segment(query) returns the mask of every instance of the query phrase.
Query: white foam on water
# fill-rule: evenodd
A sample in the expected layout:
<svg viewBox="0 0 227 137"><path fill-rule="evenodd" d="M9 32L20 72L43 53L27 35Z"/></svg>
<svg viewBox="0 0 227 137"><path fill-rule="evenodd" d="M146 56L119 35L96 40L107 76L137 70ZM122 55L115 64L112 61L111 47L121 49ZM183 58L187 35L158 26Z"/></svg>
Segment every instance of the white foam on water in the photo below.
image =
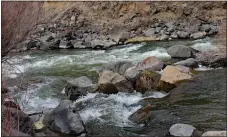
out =
<svg viewBox="0 0 227 137"><path fill-rule="evenodd" d="M26 67L20 64L16 64L19 69L23 72L34 68L35 69L39 68L40 69L44 68L59 67L64 67L70 65L89 65L98 64L109 63L126 60L129 61L136 63L142 60L147 57L151 56L155 56L159 58L170 58L170 56L166 51L164 48L159 47L151 51L143 52L145 53L131 52L137 50L143 46L145 45L143 44L133 44L125 46L122 48L115 49L104 51L105 50L85 51L79 51L72 55L54 54L50 55L36 56L28 56L30 55L20 57L20 62L24 60L28 60L30 61L26 63ZM16 72L19 73L21 72Z"/></svg>
<svg viewBox="0 0 227 137"><path fill-rule="evenodd" d="M92 104L85 107L81 110L79 112L81 116L82 119L85 123L91 120L100 120L100 122L106 122L114 124L114 125L122 127L127 126L131 126L132 127L137 125L128 120L128 117L142 107L139 105L132 105L143 99L142 94L137 92L132 93L128 93L120 92L119 93L106 96L101 96L105 94L99 93L90 93L86 96L76 101L75 103L82 102L80 101L85 102L88 100L90 100ZM158 92L156 92L152 95L148 97L159 98L164 97L166 94Z"/></svg>
<svg viewBox="0 0 227 137"><path fill-rule="evenodd" d="M46 110L57 107L58 103L59 105L59 100L56 98L49 97L47 98L43 98L38 95L39 90L44 86L45 86L53 82L52 78L51 80L50 78L47 82L39 84L34 84L29 87L28 88L28 89L24 91L20 91L20 92L15 94L14 97L15 98L19 99L19 104L25 113L32 113L41 111Z"/></svg>
<svg viewBox="0 0 227 137"><path fill-rule="evenodd" d="M193 70L200 71L205 71L211 70L215 69L210 67L199 65L198 66L198 67Z"/></svg>
<svg viewBox="0 0 227 137"><path fill-rule="evenodd" d="M83 96L76 100L74 103L76 103L89 100L89 99L93 99L97 94L98 96L98 93L89 93L85 96Z"/></svg>
<svg viewBox="0 0 227 137"><path fill-rule="evenodd" d="M213 43L209 42L206 42L202 43L197 43L192 45L191 47L199 51L204 51L212 49L216 49L216 47L211 44Z"/></svg>
<svg viewBox="0 0 227 137"><path fill-rule="evenodd" d="M147 97L144 98L162 98L166 96L167 95L169 95L167 93L157 92L155 91L151 93L153 94Z"/></svg>

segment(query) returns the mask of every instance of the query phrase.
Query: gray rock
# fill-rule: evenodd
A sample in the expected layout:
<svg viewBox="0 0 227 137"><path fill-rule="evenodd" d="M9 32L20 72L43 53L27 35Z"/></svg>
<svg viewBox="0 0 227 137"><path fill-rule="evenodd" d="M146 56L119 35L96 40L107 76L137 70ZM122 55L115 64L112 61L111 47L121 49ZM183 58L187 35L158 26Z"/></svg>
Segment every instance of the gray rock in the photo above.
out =
<svg viewBox="0 0 227 137"><path fill-rule="evenodd" d="M169 36L164 34L165 35L161 35L160 40L168 40L169 38Z"/></svg>
<svg viewBox="0 0 227 137"><path fill-rule="evenodd" d="M153 36L155 35L155 29L153 28L151 28L145 31L143 31L143 32L146 37Z"/></svg>
<svg viewBox="0 0 227 137"><path fill-rule="evenodd" d="M206 33L204 32L199 32L191 34L190 38L191 37L195 39L201 39L205 37L206 35Z"/></svg>
<svg viewBox="0 0 227 137"><path fill-rule="evenodd" d="M40 48L45 50L46 49L58 49L59 48L60 40L56 39L51 39L50 41L50 37L52 36L49 35L48 35L35 39L38 40L40 43Z"/></svg>
<svg viewBox="0 0 227 137"><path fill-rule="evenodd" d="M125 71L125 72L124 74L125 78L133 82L137 81L136 80L139 76L141 72L141 71L138 70L136 66L134 66L129 68Z"/></svg>
<svg viewBox="0 0 227 137"><path fill-rule="evenodd" d="M118 73L122 75L124 75L125 71L129 68L133 66L133 63L129 61L120 61L118 62L109 64L105 64L102 69L103 70L101 71L106 70L112 71Z"/></svg>
<svg viewBox="0 0 227 137"><path fill-rule="evenodd" d="M177 31L177 33L178 37L184 39L189 37L189 33L184 31Z"/></svg>
<svg viewBox="0 0 227 137"><path fill-rule="evenodd" d="M79 49L83 49L87 47L84 45L83 46L83 41L79 40L80 41L76 40L71 40L71 42L74 48Z"/></svg>
<svg viewBox="0 0 227 137"><path fill-rule="evenodd" d="M111 40L105 40L95 39L91 41L91 45L93 49L105 49L117 44L117 43Z"/></svg>
<svg viewBox="0 0 227 137"><path fill-rule="evenodd" d="M167 52L171 57L176 58L188 58L193 57L193 53L195 50L189 47L182 45L177 45L173 46L167 49Z"/></svg>
<svg viewBox="0 0 227 137"><path fill-rule="evenodd" d="M176 30L176 26L172 25L168 27L167 31L170 32L174 32Z"/></svg>
<svg viewBox="0 0 227 137"><path fill-rule="evenodd" d="M65 94L67 95L70 100L74 101L78 99L78 98L82 96L86 96L88 92L92 92L91 93L95 91L95 84L93 84L91 80L88 78L84 76L80 77L79 77L73 80L68 81L68 82L65 88L64 89Z"/></svg>
<svg viewBox="0 0 227 137"><path fill-rule="evenodd" d="M159 33L160 32L162 28L160 27L156 27L155 29L155 33Z"/></svg>
<svg viewBox="0 0 227 137"><path fill-rule="evenodd" d="M72 108L71 107L72 104L71 101L67 100L63 100L54 110L50 112L45 115L43 120L43 124L51 130L60 132L64 134L73 135L77 136L82 134L83 133L87 132L86 131L84 124L78 112L74 112Z"/></svg>
<svg viewBox="0 0 227 137"><path fill-rule="evenodd" d="M169 131L170 135L175 136L185 136L189 137L192 136L193 132L196 128L190 125L186 124L182 124L178 123L179 124L175 124L170 127Z"/></svg>
<svg viewBox="0 0 227 137"><path fill-rule="evenodd" d="M198 67L198 63L195 59L191 58L188 58L188 59L174 63L173 65L180 65L192 68L194 68Z"/></svg>
<svg viewBox="0 0 227 137"><path fill-rule="evenodd" d="M210 25L210 29L211 28L209 32L208 31L208 35L213 35L218 33L218 27L216 26Z"/></svg>
<svg viewBox="0 0 227 137"><path fill-rule="evenodd" d="M98 86L97 88L98 92L104 93L106 94L110 94L120 92L133 92L133 87L130 81L129 81L124 77L121 75L117 73L115 73L111 71L105 71L107 70L103 71L100 75L98 82Z"/></svg>
<svg viewBox="0 0 227 137"><path fill-rule="evenodd" d="M203 31L208 32L212 29L211 28L209 24L204 24L200 27L200 31Z"/></svg>
<svg viewBox="0 0 227 137"><path fill-rule="evenodd" d="M59 46L59 48L66 49L73 48L73 46L71 42L72 41L67 41L61 40Z"/></svg>
<svg viewBox="0 0 227 137"><path fill-rule="evenodd" d="M178 37L177 33L175 32L173 32L170 36L170 38L177 39Z"/></svg>
<svg viewBox="0 0 227 137"><path fill-rule="evenodd" d="M155 22L154 27L160 27L160 24L158 23L156 23Z"/></svg>
<svg viewBox="0 0 227 137"><path fill-rule="evenodd" d="M120 42L124 43L126 40L130 38L130 33L128 32L122 32L120 36L119 41Z"/></svg>
<svg viewBox="0 0 227 137"><path fill-rule="evenodd" d="M174 26L174 22L170 21L170 22L165 23L165 26L168 28L172 26Z"/></svg>

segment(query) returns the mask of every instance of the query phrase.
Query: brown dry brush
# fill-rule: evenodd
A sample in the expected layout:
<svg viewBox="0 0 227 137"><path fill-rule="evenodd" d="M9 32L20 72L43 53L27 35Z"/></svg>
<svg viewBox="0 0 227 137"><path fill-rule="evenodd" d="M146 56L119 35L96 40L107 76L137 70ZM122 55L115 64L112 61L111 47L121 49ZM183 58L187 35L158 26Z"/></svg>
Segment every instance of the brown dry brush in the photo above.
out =
<svg viewBox="0 0 227 137"><path fill-rule="evenodd" d="M1 57L2 57L1 63L8 66L13 70L19 70L14 64L9 61L14 57L8 55L9 53L18 48L21 48L16 46L20 42L24 41L29 34L36 29L39 22L39 18L42 11L41 10L42 2L5 2L7 1L1 3L2 13L2 25L1 23L2 31ZM12 131L21 131L20 126L23 123L20 123L20 114L19 97L17 97L16 102L5 101L13 99L7 94L9 91L8 87L10 84L7 80L7 75L5 68L2 67L1 78L1 91L2 95L1 97L2 101L1 103L2 125L1 130L2 128L2 136L19 136ZM21 81L16 84L16 88L13 89L16 95L20 88L24 88L26 82L23 73L22 75L18 81ZM16 112L12 112L12 108L16 109Z"/></svg>

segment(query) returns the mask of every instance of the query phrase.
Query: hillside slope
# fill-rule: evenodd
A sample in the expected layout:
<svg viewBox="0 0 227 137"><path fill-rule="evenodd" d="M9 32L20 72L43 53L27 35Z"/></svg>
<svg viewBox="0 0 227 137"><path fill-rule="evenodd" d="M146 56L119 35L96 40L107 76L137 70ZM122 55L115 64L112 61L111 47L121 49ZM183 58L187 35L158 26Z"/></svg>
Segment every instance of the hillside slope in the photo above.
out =
<svg viewBox="0 0 227 137"><path fill-rule="evenodd" d="M218 24L218 29L219 29L217 37L225 38L226 34L226 10L224 6L224 2L2 2L2 34L3 48L5 49L23 40L32 33L36 36L39 31L45 29L52 32L57 32L72 31L78 34L79 33L89 35L107 36L112 35L109 37L117 37L123 32L130 32L130 37L141 36L143 31L150 27L159 21L167 22L174 21L184 24L184 26L189 27L196 24L207 23L211 23ZM86 39L83 41L89 41L90 39Z"/></svg>

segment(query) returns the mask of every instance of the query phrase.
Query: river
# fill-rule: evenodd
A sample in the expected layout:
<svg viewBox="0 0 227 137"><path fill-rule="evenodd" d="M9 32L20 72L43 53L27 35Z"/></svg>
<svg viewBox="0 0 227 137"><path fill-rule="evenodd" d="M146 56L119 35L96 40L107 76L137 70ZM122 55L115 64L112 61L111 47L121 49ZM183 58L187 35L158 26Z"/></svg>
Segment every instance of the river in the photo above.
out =
<svg viewBox="0 0 227 137"><path fill-rule="evenodd" d="M225 69L219 69L215 70L211 68L201 66L197 68L199 80L190 85L186 85L187 88L177 89L175 90L185 90L186 95L178 97L165 101L162 106L154 110L155 119L145 127L133 123L128 120L128 116L140 108L145 104L140 101L144 99L151 103L148 98L163 98L166 94L160 92L156 92L152 95L146 96L136 92L132 93L125 93L119 92L118 94L106 95L99 93L90 93L73 103L81 108L79 112L83 120L93 136L128 136L149 135L164 136L171 125L180 122L190 124L204 130L222 130L226 129L226 87L224 83L226 83L226 73ZM171 58L166 51L167 48L177 44L182 44L193 47L198 50L206 50L212 48L212 39L203 39L205 40L185 41L157 42L134 44L125 45L116 47L106 50L55 50L47 52L34 52L16 55L9 61L17 68L11 69L9 65L3 64L3 69L7 70L11 90L17 91L17 84L26 85L26 89L20 89L20 91L11 95L21 106L25 112L29 113L51 109L56 107L59 103L59 101L66 98L62 92L67 80L82 76L86 76L92 79L94 83L97 82L98 74L98 70L106 63L111 63L124 60L131 61L136 64L143 59L150 56L155 56L163 60Z"/></svg>

